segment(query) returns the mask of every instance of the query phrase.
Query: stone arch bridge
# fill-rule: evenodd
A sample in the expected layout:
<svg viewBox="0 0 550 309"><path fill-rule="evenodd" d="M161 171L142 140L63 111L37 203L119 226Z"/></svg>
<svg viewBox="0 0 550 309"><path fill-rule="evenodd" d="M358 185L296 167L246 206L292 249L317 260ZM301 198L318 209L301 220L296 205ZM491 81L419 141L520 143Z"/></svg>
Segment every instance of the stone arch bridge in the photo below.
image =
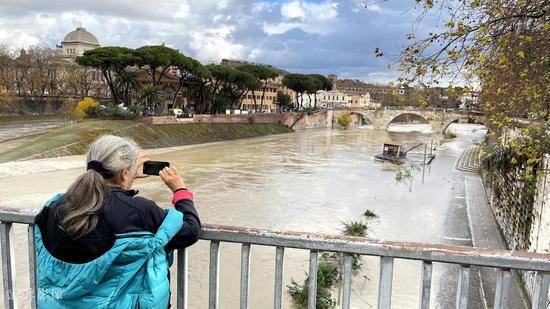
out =
<svg viewBox="0 0 550 309"><path fill-rule="evenodd" d="M395 121L397 117L405 115L411 115L419 117L425 121L424 123L430 124L434 133L444 133L451 123L479 123L484 124L483 115L462 110L448 109L420 108L410 107L405 107L401 108L385 108L375 109L355 108L335 109L333 117L335 123L338 117L344 113L351 113L354 117L354 123L364 124L368 124L372 125L374 129L387 129L390 124Z"/></svg>

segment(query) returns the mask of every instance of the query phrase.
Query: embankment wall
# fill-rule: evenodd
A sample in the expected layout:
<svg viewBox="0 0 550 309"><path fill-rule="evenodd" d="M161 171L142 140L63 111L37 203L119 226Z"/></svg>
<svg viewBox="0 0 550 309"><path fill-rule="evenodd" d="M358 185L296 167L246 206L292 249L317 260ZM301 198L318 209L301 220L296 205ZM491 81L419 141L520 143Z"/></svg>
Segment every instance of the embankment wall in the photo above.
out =
<svg viewBox="0 0 550 309"><path fill-rule="evenodd" d="M490 159L485 159L483 163L482 177L491 208L509 249L541 253L550 253L550 154L544 155L541 165L537 169L534 179L525 179L525 171L520 164L513 166L508 165L509 160L503 152ZM536 272L525 271L520 273L528 295L532 299L534 291Z"/></svg>

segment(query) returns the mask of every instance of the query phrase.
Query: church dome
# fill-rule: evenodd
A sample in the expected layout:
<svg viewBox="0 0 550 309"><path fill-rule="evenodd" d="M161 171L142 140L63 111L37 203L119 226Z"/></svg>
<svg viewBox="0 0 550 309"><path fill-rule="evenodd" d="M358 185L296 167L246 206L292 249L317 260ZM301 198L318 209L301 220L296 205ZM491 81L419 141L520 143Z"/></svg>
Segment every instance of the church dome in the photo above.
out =
<svg viewBox="0 0 550 309"><path fill-rule="evenodd" d="M95 46L99 46L99 43L96 37L85 29L86 28L78 27L77 26L76 30L69 32L65 37L62 43L78 43L86 45Z"/></svg>

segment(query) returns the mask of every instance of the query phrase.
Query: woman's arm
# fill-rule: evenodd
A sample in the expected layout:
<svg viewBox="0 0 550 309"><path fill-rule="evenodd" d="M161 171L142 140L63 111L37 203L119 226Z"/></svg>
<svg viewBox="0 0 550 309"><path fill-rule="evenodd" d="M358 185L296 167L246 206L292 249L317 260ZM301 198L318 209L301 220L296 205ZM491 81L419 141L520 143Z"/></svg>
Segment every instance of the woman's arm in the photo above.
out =
<svg viewBox="0 0 550 309"><path fill-rule="evenodd" d="M186 189L181 188L174 192L172 202L174 205L175 209L183 213L183 225L179 232L172 238L166 247L166 249L173 249L184 248L190 246L198 241L200 235L201 225L200 219L194 205L193 194Z"/></svg>
<svg viewBox="0 0 550 309"><path fill-rule="evenodd" d="M175 167L167 167L158 173L163 181L174 193L172 200L174 207L179 211L183 213L183 225L181 229L168 244L165 248L169 249L184 248L189 246L198 241L200 235L201 225L197 212L194 206L193 194L185 188L185 183Z"/></svg>

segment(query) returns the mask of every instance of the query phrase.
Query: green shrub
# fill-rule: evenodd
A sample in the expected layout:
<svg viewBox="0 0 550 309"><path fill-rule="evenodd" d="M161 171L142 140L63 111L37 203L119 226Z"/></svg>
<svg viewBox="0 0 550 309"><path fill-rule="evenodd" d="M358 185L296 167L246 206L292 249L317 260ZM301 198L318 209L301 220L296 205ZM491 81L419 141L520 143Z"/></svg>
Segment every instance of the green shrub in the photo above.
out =
<svg viewBox="0 0 550 309"><path fill-rule="evenodd" d="M336 266L329 262L324 260L321 260L318 265L317 274L317 287L316 308L323 309L328 309L336 307L336 300L331 297L330 291L332 287L336 282L338 277L338 270ZM309 274L306 273L306 278L301 285L292 279L291 278L291 283L288 287L288 292L297 308L300 309L307 308L308 303L309 281Z"/></svg>
<svg viewBox="0 0 550 309"><path fill-rule="evenodd" d="M365 223L357 221L353 221L348 223L343 223L344 225L344 235L349 236L364 237L366 236L367 226Z"/></svg>
<svg viewBox="0 0 550 309"><path fill-rule="evenodd" d="M378 217L376 213L373 210L367 209L364 214L364 215L367 219L371 219L376 218Z"/></svg>

